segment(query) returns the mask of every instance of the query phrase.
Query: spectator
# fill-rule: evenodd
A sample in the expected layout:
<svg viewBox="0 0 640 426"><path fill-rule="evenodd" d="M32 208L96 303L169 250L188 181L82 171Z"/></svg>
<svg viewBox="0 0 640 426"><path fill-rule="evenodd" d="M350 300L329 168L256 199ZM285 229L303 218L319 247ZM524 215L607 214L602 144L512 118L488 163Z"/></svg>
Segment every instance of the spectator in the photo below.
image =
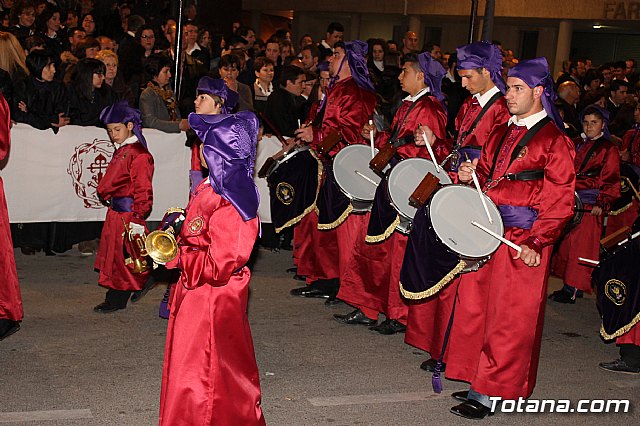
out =
<svg viewBox="0 0 640 426"><path fill-rule="evenodd" d="M302 114L302 107L305 99L301 97L304 87L305 75L303 70L294 66L284 66L278 88L268 97L265 113L267 119L275 128L279 133L287 137L294 137L295 130L299 128L299 121L306 119ZM268 128L267 130L265 125L265 131L269 133Z"/></svg>
<svg viewBox="0 0 640 426"><path fill-rule="evenodd" d="M209 70L210 57L208 52L199 45L197 41L198 35L198 27L193 21L188 21L183 24L183 48L189 56L200 62L205 66L207 71ZM195 93L194 98L195 100Z"/></svg>
<svg viewBox="0 0 640 426"><path fill-rule="evenodd" d="M64 49L71 52L74 52L79 44L86 39L86 34L83 28L72 27L67 30L68 35L67 40L68 46Z"/></svg>
<svg viewBox="0 0 640 426"><path fill-rule="evenodd" d="M615 119L615 117L618 112L620 108L624 103L627 96L629 86L628 83L623 80L612 80L609 85L610 95L607 101L607 109L610 114L610 119L612 123Z"/></svg>
<svg viewBox="0 0 640 426"><path fill-rule="evenodd" d="M333 55L334 47L335 43L343 40L344 29L343 25L337 22L333 22L328 25L325 38L319 43L318 47L320 51L319 61L323 61L327 59L327 57Z"/></svg>
<svg viewBox="0 0 640 426"><path fill-rule="evenodd" d="M369 70L369 74L376 90L379 93L378 87L381 85L384 69L384 61L386 49L386 44L383 39L371 39L369 43L368 59L367 64Z"/></svg>
<svg viewBox="0 0 640 426"><path fill-rule="evenodd" d="M387 40L387 52L390 53L397 53L398 51L398 43L394 40Z"/></svg>
<svg viewBox="0 0 640 426"><path fill-rule="evenodd" d="M180 114L174 94L169 85L173 63L169 58L161 54L155 54L146 60L145 71L151 79L140 95L140 110L142 114L143 126L160 130L167 133L178 133L181 131L186 131L189 127L187 120L181 118Z"/></svg>
<svg viewBox="0 0 640 426"><path fill-rule="evenodd" d="M39 36L29 36L25 41L24 48L26 55L36 50L45 50L46 46L45 41Z"/></svg>
<svg viewBox="0 0 640 426"><path fill-rule="evenodd" d="M146 25L141 26L136 33L135 39L140 45L144 50L143 57L146 58L157 52L153 49L155 48L156 38L155 32L152 26L144 24ZM136 49L135 52L141 52L141 49ZM141 62L141 60L144 58L139 58Z"/></svg>
<svg viewBox="0 0 640 426"><path fill-rule="evenodd" d="M218 68L220 59L223 51L225 47L226 43L223 33L213 33L211 40L211 63L210 70L214 70Z"/></svg>
<svg viewBox="0 0 640 426"><path fill-rule="evenodd" d="M68 116L69 100L65 88L62 83L54 80L55 72L55 59L51 53L46 51L33 51L27 58L26 63L30 74L29 77L16 83L14 94L12 118L16 121L28 124L35 128L43 130L51 128L56 134L59 128L69 124L70 120Z"/></svg>
<svg viewBox="0 0 640 426"><path fill-rule="evenodd" d="M403 46L402 47L402 54L405 55L409 53L417 53L418 49L418 39L417 34L413 31L407 31L402 41Z"/></svg>
<svg viewBox="0 0 640 426"><path fill-rule="evenodd" d="M274 65L273 61L265 57L257 57L254 62L254 71L256 79L252 87L253 97L253 104L256 112L263 113L267 104L267 100L273 91Z"/></svg>
<svg viewBox="0 0 640 426"><path fill-rule="evenodd" d="M101 35L96 38L99 43L100 47L100 50L109 50L115 52L116 48L114 40L106 36L102 35Z"/></svg>
<svg viewBox="0 0 640 426"><path fill-rule="evenodd" d="M130 86L125 83L122 73L118 71L118 56L112 50L102 50L97 53L95 57L105 64L105 82L113 90L116 101L125 100L131 107L135 106L137 102L136 95L137 95Z"/></svg>
<svg viewBox="0 0 640 426"><path fill-rule="evenodd" d="M279 44L280 46L280 55L281 63L284 64L285 59L289 57L290 56L295 55L295 52L292 44L290 40L286 39L285 40L281 40Z"/></svg>
<svg viewBox="0 0 640 426"><path fill-rule="evenodd" d="M45 41L46 47L53 53L57 59L64 50L63 39L60 33L60 9L48 2L43 12L37 16L36 23L36 28Z"/></svg>
<svg viewBox="0 0 640 426"><path fill-rule="evenodd" d="M91 37L87 37L78 44L74 52L75 56L80 60L86 58L95 58L96 54L100 51L100 44L95 38Z"/></svg>
<svg viewBox="0 0 640 426"><path fill-rule="evenodd" d="M305 46L312 45L314 44L312 36L309 34L305 34L300 38L299 43L298 49L301 53L303 51L302 50ZM300 53L299 56L301 56Z"/></svg>
<svg viewBox="0 0 640 426"><path fill-rule="evenodd" d="M13 103L13 88L16 82L24 79L29 73L25 61L25 55L24 50L15 36L10 33L0 32L0 67L3 71L2 76L2 91L7 102L11 106Z"/></svg>
<svg viewBox="0 0 640 426"><path fill-rule="evenodd" d="M253 104L252 100L251 89L246 85L237 81L238 74L241 67L241 60L238 56L231 54L227 54L221 58L219 70L220 76L224 80L228 87L238 93L239 97L238 106L238 111L253 110Z"/></svg>
<svg viewBox="0 0 640 426"><path fill-rule="evenodd" d="M26 38L35 34L35 30L34 26L35 20L35 9L33 5L25 0L17 2L11 10L10 19L11 31L22 44Z"/></svg>
<svg viewBox="0 0 640 426"><path fill-rule="evenodd" d="M213 56L212 43L212 39L211 34L208 29L204 28L200 28L198 32L196 42L200 47L208 56L208 62L204 62L205 67L210 71L212 63Z"/></svg>
<svg viewBox="0 0 640 426"><path fill-rule="evenodd" d="M63 17L65 17L65 23L64 25L66 29L74 28L78 27L78 16L77 12L73 9L67 9Z"/></svg>
<svg viewBox="0 0 640 426"><path fill-rule="evenodd" d="M79 61L76 67L76 71L72 82L68 87L70 102L70 107L69 112L71 124L83 126L100 126L101 124L99 116L101 111L106 107L114 103L115 99L110 86L104 84L106 68L102 62L96 59L90 58L86 58Z"/></svg>
<svg viewBox="0 0 640 426"><path fill-rule="evenodd" d="M300 59L303 65L305 71L311 71L316 72L316 68L319 60L319 52L318 47L312 44L308 44L301 48L301 54Z"/></svg>
<svg viewBox="0 0 640 426"><path fill-rule="evenodd" d="M256 38L256 34L254 29L250 27L246 26L242 26L236 31L236 35L243 38L246 42L246 46L248 51L252 51Z"/></svg>
<svg viewBox="0 0 640 426"><path fill-rule="evenodd" d="M83 15L81 22L81 27L84 29L87 36L94 37L96 36L96 25L94 17L94 15L90 13Z"/></svg>

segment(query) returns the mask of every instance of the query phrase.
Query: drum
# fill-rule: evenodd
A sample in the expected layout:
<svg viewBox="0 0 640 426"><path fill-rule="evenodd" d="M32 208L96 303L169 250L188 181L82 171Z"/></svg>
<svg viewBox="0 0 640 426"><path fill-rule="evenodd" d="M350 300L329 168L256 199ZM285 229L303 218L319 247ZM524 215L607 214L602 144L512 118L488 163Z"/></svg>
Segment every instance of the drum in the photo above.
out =
<svg viewBox="0 0 640 426"><path fill-rule="evenodd" d="M353 212L360 213L370 211L372 206L376 190L382 178L369 168L369 164L372 158L371 153L371 147L367 145L349 145L338 152L333 161L333 172L336 183L340 189L351 201L353 208ZM373 152L378 153L377 148ZM389 169L388 165L385 170Z"/></svg>
<svg viewBox="0 0 640 426"><path fill-rule="evenodd" d="M319 176L322 172L322 165L313 151L306 146L301 146L294 149L276 161L269 172L267 178L270 197L271 219L276 231L280 232L283 228L294 225L313 209L315 204L320 182Z"/></svg>
<svg viewBox="0 0 640 426"><path fill-rule="evenodd" d="M640 178L638 174L638 168L632 164L627 162L621 162L620 167L621 189L621 196L613 202L610 211L609 215L615 215L622 211L626 210L636 196L636 191L640 190Z"/></svg>
<svg viewBox="0 0 640 426"><path fill-rule="evenodd" d="M448 185L437 190L428 203L419 210L415 217L408 241L400 276L401 282L401 293L408 299L421 299L432 296L452 280L457 274L478 270L498 248L501 242L473 225L472 220L477 222L499 235L504 235L504 226L498 208L487 196L483 194L493 222L489 223L484 208L476 190L471 187L463 185Z"/></svg>
<svg viewBox="0 0 640 426"><path fill-rule="evenodd" d="M576 191L574 194L574 214L570 221L569 221L565 227L563 234L565 234L569 232L581 223L584 213L584 205L582 202Z"/></svg>
<svg viewBox="0 0 640 426"><path fill-rule="evenodd" d="M388 192L390 201L392 205L400 215L400 223L396 228L401 232L405 234L409 233L411 227L411 223L417 211L417 207L410 202L410 197L423 178L430 172L439 179L441 184L451 184L452 182L446 171L442 167L438 173L432 161L422 158L407 158L395 165L389 174L388 179Z"/></svg>

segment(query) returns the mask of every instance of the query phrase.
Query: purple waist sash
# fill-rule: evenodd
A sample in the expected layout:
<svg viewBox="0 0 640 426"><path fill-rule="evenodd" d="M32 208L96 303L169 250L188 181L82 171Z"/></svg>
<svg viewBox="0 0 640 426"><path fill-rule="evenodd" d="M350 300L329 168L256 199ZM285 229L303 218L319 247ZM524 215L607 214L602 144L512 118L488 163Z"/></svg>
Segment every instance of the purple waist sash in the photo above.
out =
<svg viewBox="0 0 640 426"><path fill-rule="evenodd" d="M524 229L530 229L538 216L538 212L532 208L527 206L499 205L498 208L505 227L512 227Z"/></svg>
<svg viewBox="0 0 640 426"><path fill-rule="evenodd" d="M581 201L585 204L595 205L600 192L599 189L581 189L583 190L578 190L576 191Z"/></svg>
<svg viewBox="0 0 640 426"><path fill-rule="evenodd" d="M132 212L132 210L134 199L131 197L112 197L110 206L114 211L122 213L125 212Z"/></svg>

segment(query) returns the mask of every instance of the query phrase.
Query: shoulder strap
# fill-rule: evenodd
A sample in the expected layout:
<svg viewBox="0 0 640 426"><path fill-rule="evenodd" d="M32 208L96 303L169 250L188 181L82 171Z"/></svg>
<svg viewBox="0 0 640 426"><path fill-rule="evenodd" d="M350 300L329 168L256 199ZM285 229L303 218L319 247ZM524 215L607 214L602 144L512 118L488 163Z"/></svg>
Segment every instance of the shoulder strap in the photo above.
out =
<svg viewBox="0 0 640 426"><path fill-rule="evenodd" d="M398 147L407 143L401 140L398 140L398 136L404 124L408 118L410 113L417 103L421 101L425 96L429 96L429 94L425 94L420 98L412 103L409 107L400 125L396 126L393 130L392 136L390 137L389 141L393 146Z"/></svg>
<svg viewBox="0 0 640 426"><path fill-rule="evenodd" d="M463 132L463 136L465 137L473 132L475 128L479 122L485 114L498 99L504 95L499 91L493 95L488 101L482 109L470 127L467 131ZM454 147L458 147L462 144L458 142L460 134L456 134L456 138L455 140Z"/></svg>
<svg viewBox="0 0 640 426"><path fill-rule="evenodd" d="M590 148L577 171L579 173L583 171L587 164L593 156L594 155L597 148L601 145L602 141L603 138L599 138L598 140L594 141L593 145Z"/></svg>
<svg viewBox="0 0 640 426"><path fill-rule="evenodd" d="M551 121L551 117L546 116L533 126L532 128L528 129L523 138L518 143L511 155L510 161L505 170L506 171L519 155L522 150L531 140L545 125ZM500 141L495 151L491 168L489 175L489 180L492 180L498 157L507 135L510 132L508 127L507 130Z"/></svg>

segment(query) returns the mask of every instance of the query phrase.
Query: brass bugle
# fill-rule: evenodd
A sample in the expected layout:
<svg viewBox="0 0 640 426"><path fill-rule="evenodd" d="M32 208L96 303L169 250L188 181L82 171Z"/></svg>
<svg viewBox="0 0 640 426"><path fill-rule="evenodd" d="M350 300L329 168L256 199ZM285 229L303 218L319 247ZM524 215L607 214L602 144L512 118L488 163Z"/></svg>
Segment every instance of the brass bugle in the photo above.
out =
<svg viewBox="0 0 640 426"><path fill-rule="evenodd" d="M175 259L178 253L178 246L173 233L161 230L157 230L150 233L145 240L145 246L147 254L155 263L163 265Z"/></svg>

